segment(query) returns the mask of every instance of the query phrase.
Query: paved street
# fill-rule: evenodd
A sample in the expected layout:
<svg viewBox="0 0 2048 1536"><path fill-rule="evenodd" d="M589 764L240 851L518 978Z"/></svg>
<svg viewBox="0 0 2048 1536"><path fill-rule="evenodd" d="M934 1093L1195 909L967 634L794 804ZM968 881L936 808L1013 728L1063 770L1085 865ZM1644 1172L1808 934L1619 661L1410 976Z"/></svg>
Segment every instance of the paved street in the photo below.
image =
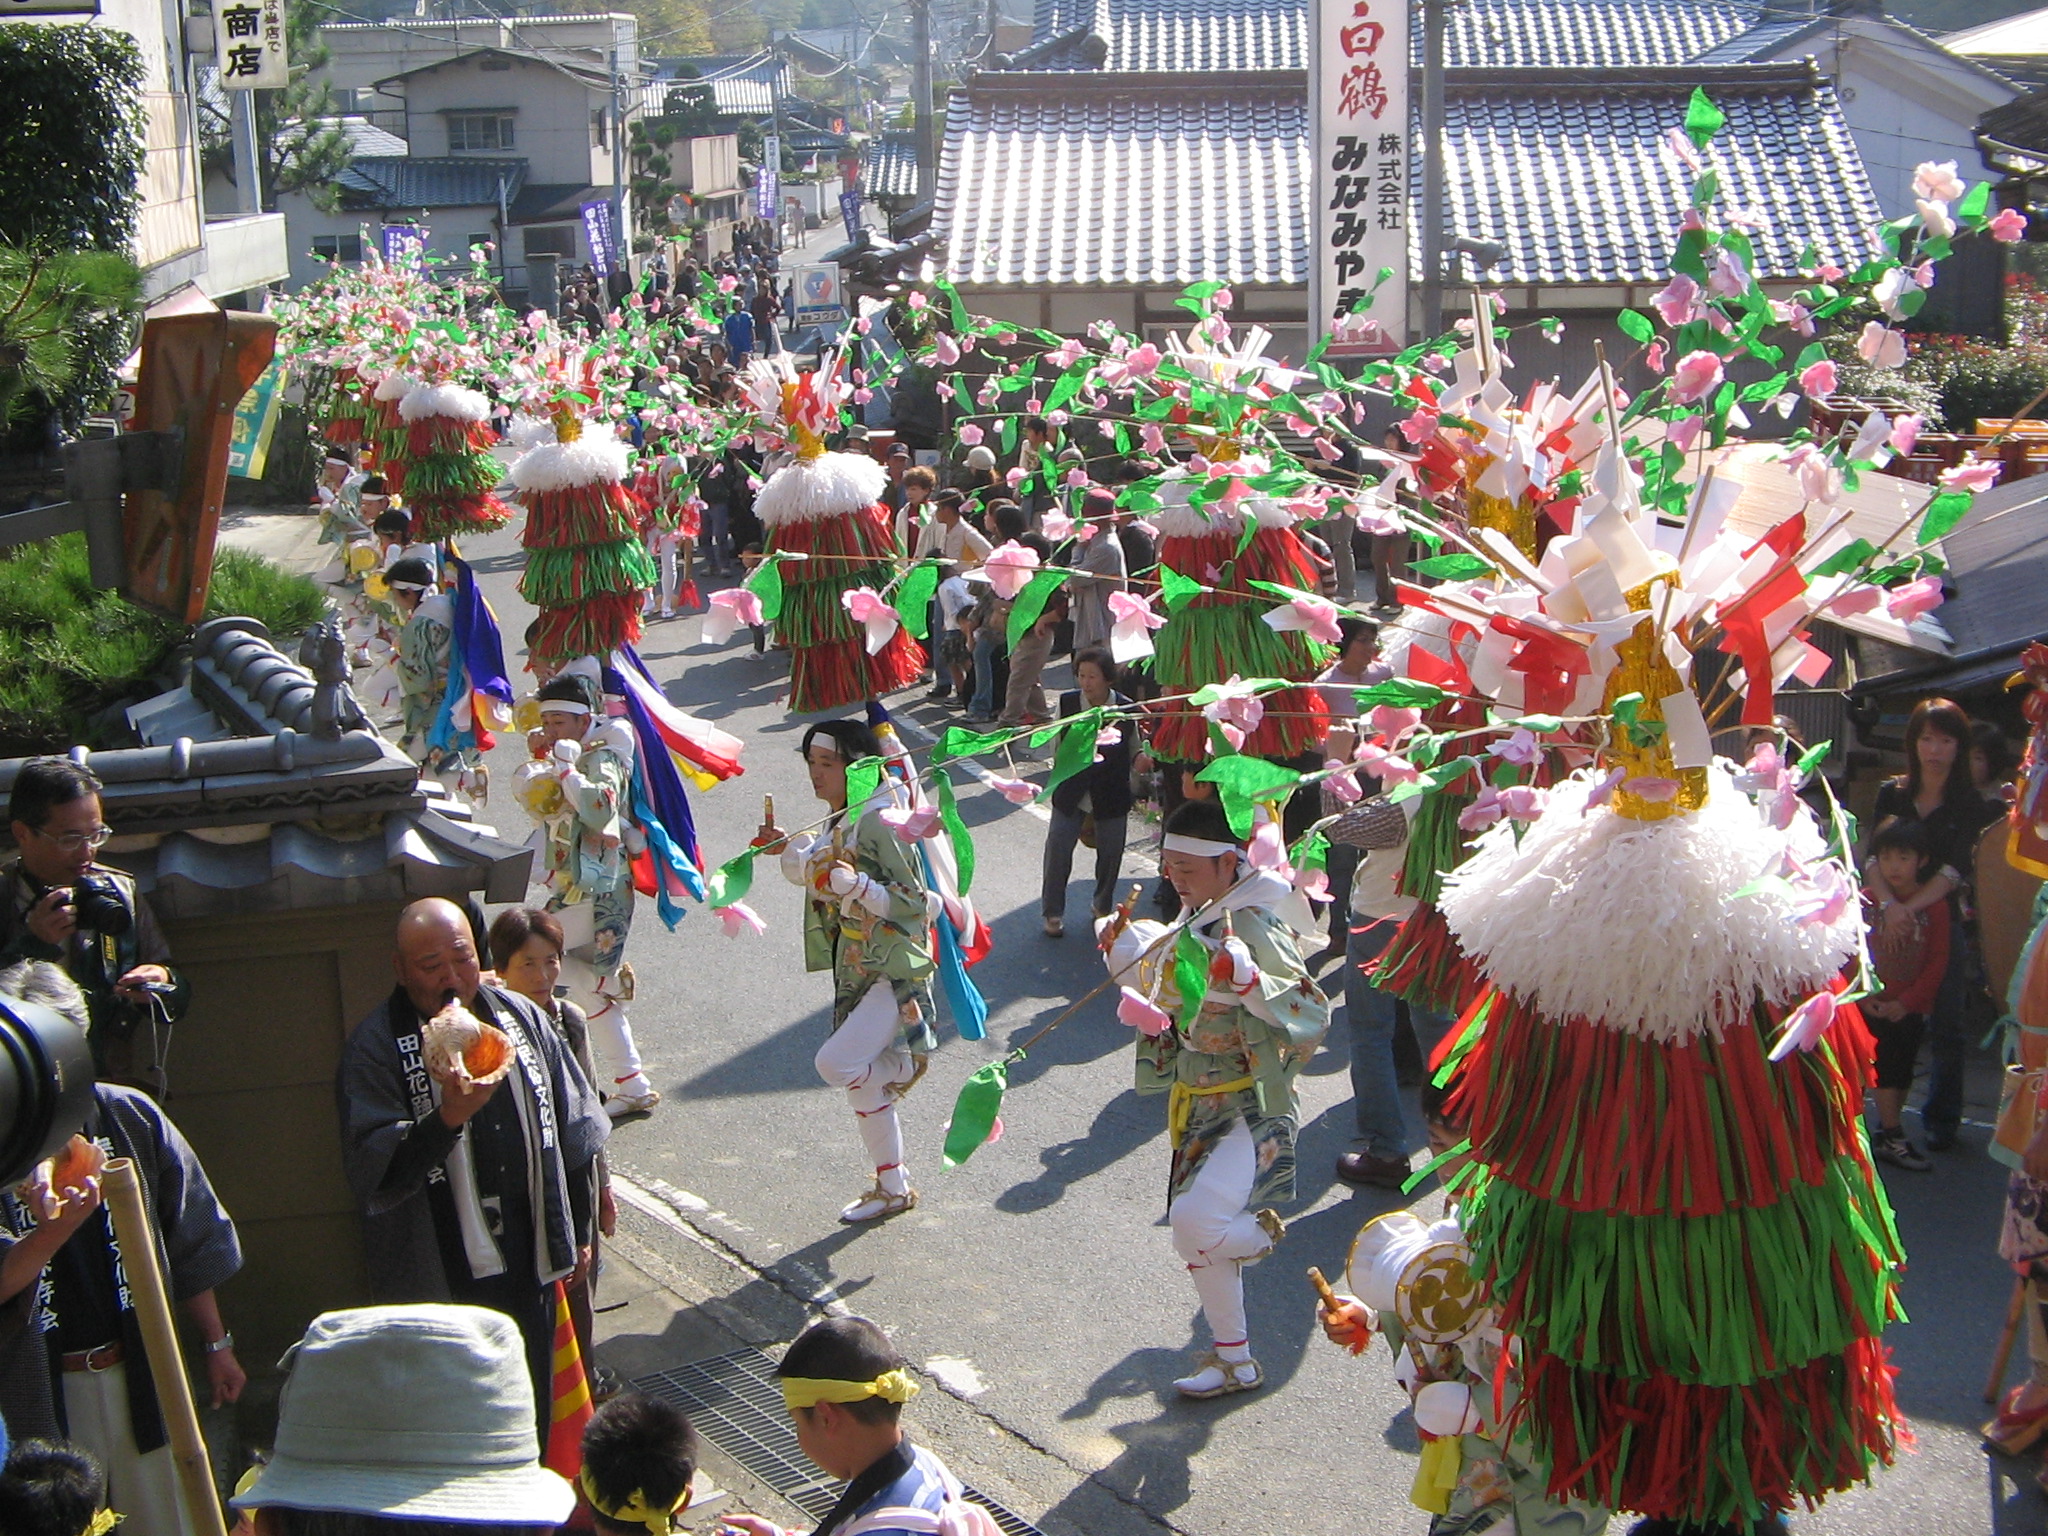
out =
<svg viewBox="0 0 2048 1536"><path fill-rule="evenodd" d="M828 981L801 971L797 896L765 862L750 900L771 925L766 937L727 940L701 911L667 935L645 903L629 947L641 990L632 1017L665 1106L615 1137L615 1164L661 1207L662 1223L633 1214L635 1238L704 1271L706 1247L676 1229L679 1220L717 1251L706 1285L726 1284L720 1317L760 1341L786 1339L798 1320L790 1296L839 1301L880 1321L951 1400L912 1411L965 1476L1052 1532L1285 1533L1295 1536L1424 1531L1426 1519L1407 1503L1418 1443L1383 1349L1355 1361L1320 1341L1304 1266L1340 1275L1352 1234L1391 1201L1331 1182L1330 1163L1347 1145L1349 1110L1342 1020L1303 1081L1302 1190L1286 1246L1247 1276L1254 1344L1270 1383L1264 1392L1213 1404L1182 1404L1168 1386L1205 1332L1161 1221L1167 1156L1161 1103L1131 1093L1127 1031L1102 1004L1067 1022L1013 1072L1004 1139L952 1173L938 1162L943 1123L961 1079L1095 984L1102 970L1085 936L1085 892L1074 890L1065 941L1040 936L1035 897L1043 821L977 786L963 786L962 805L980 849L975 894L997 934L997 950L975 974L993 1009L988 1040L969 1044L951 1033L904 1112L919 1210L877 1229L843 1229L834 1215L867 1181L850 1116L810 1066L827 1026ZM1982 1070L1964 1148L1939 1159L1935 1174L1890 1177L1912 1261L1904 1296L1914 1320L1890 1333L1918 1445L1872 1487L1794 1522L1800 1533L2030 1533L2048 1529L2048 1500L2031 1486L2031 1465L1990 1477L1976 1440L1981 1388L2011 1285L1993 1253L2002 1173L1982 1155L1993 1077ZM753 657L744 639L709 650L693 617L653 626L643 653L674 699L748 739L747 776L693 799L708 861L742 848L771 792L785 826L802 823L813 805L795 751L803 726L778 707L786 666ZM513 591L522 556L510 530L469 549L513 644L530 616ZM514 838L527 831L520 811L502 796L488 817ZM502 785L523 747L509 740L494 765ZM662 1339L627 1339L628 1352L657 1359ZM903 712L929 729L944 717L921 703ZM683 1329L669 1355L685 1359L697 1336Z"/></svg>

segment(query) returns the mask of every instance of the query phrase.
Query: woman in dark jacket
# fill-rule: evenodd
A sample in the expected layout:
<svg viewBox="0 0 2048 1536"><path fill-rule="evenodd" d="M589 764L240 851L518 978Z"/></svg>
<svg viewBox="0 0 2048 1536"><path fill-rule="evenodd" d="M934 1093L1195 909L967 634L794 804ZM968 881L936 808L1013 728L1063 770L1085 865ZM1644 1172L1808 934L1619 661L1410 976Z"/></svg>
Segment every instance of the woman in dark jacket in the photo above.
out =
<svg viewBox="0 0 2048 1536"><path fill-rule="evenodd" d="M1051 821L1043 857L1042 911L1045 934L1054 937L1063 935L1065 901L1076 845L1090 819L1096 856L1091 910L1098 919L1114 910L1132 800L1135 719L1115 720L1116 742L1100 747L1096 762L1063 782L1053 791ZM1076 655L1073 668L1080 688L1062 693L1058 703L1059 718L1070 718L1085 709L1105 706L1128 707L1130 701L1113 690L1116 667L1107 651L1091 647Z"/></svg>
<svg viewBox="0 0 2048 1536"><path fill-rule="evenodd" d="M1928 1022L1931 1062L1929 1086L1921 1113L1928 1149L1942 1151L1954 1143L1961 1118L1963 1069L1968 1044L1965 1016L1977 950L1966 917L1975 848L1982 831L2002 813L1976 791L1968 766L1972 723L1960 706L1945 698L1923 699L1912 711L1905 731L1906 773L1881 785L1871 820L1873 832L1897 822L1917 823L1925 829L1933 854L1934 874L1908 902L1884 901L1871 939L1874 945L1902 943L1910 936L1918 912L1937 901L1948 903L1952 940L1945 974Z"/></svg>

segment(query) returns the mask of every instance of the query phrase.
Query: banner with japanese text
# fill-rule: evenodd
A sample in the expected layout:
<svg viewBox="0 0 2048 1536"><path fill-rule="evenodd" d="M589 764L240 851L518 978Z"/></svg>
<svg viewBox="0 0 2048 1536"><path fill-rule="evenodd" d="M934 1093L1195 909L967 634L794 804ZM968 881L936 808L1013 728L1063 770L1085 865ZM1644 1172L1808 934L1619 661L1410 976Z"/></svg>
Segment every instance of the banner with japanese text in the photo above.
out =
<svg viewBox="0 0 2048 1536"><path fill-rule="evenodd" d="M609 276L621 267L619 241L609 200L596 199L582 203L579 208L591 254L593 267L599 276Z"/></svg>
<svg viewBox="0 0 2048 1536"><path fill-rule="evenodd" d="M226 90L283 89L289 84L284 0L215 0L216 55L220 86Z"/></svg>
<svg viewBox="0 0 2048 1536"><path fill-rule="evenodd" d="M1409 0L1310 0L1310 47L1313 256L1310 275L1311 337L1316 338L1344 317L1362 312L1367 323L1340 351L1392 352L1406 343L1410 227L1410 170L1415 150L1409 112Z"/></svg>
<svg viewBox="0 0 2048 1536"><path fill-rule="evenodd" d="M263 477L279 414L283 387L287 378L286 358L276 355L236 406L227 459L229 475L255 479Z"/></svg>

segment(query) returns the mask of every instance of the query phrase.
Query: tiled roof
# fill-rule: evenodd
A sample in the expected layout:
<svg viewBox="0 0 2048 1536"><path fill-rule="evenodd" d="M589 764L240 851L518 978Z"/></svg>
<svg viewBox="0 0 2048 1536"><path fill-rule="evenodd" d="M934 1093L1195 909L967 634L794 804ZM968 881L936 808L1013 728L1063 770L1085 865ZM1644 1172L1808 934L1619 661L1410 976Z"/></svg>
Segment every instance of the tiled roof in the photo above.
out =
<svg viewBox="0 0 2048 1536"><path fill-rule="evenodd" d="M790 93L790 72L787 65L768 52L743 56L717 56L661 61L665 74L686 66L698 71L694 79L668 78L663 83L674 86L709 85L718 113L727 116L771 116L777 92Z"/></svg>
<svg viewBox="0 0 2048 1536"><path fill-rule="evenodd" d="M1307 229L1301 217L1307 162L1305 91L1298 75L1249 76L1233 84L1190 85L1168 76L1007 75L983 74L949 102L935 222L949 279L978 285L1159 285L1208 280L1274 285L1305 282ZM1729 118L1715 146L1729 203L1762 214L1756 245L1765 275L1791 275L1807 237L1837 259L1859 252L1878 211L1839 105L1809 64L1656 70L1452 71L1448 88L1449 224L1463 234L1501 241L1509 255L1486 276L1501 283L1570 284L1662 282L1690 180L1664 141L1697 83L1705 86Z"/></svg>
<svg viewBox="0 0 2048 1536"><path fill-rule="evenodd" d="M978 284L1172 285L1205 279L1285 285L1305 282L1305 237L1300 217L1308 171L1305 92L1297 85L1194 86L1149 76L1144 89L1082 76L1017 76L995 86L981 76L972 92L949 100L934 223L950 279Z"/></svg>
<svg viewBox="0 0 2048 1536"><path fill-rule="evenodd" d="M346 115L318 120L321 127L337 127L347 139L351 157L401 157L407 155L409 147L405 139L376 126L361 116Z"/></svg>
<svg viewBox="0 0 2048 1536"><path fill-rule="evenodd" d="M560 184L528 184L509 203L510 218L514 225L553 222L579 218L582 203L599 198L609 198L611 189L573 183Z"/></svg>
<svg viewBox="0 0 2048 1536"><path fill-rule="evenodd" d="M1486 276L1514 283L1637 283L1663 280L1674 232L1687 204L1690 175L1665 142L1668 130L1683 120L1692 88L1702 85L1728 118L1713 147L1726 206L1758 212L1763 226L1753 237L1763 275L1792 276L1807 239L1838 261L1861 255L1880 212L1834 93L1808 64L1801 63L1627 72L1453 72L1448 89L1446 185L1450 228L1503 243L1509 256Z"/></svg>
<svg viewBox="0 0 2048 1536"><path fill-rule="evenodd" d="M1701 53L1694 62L1709 64L1752 62L1767 59L1777 49L1793 42L1806 32L1820 30L1820 23L1811 18L1795 19L1763 23L1735 34L1716 46Z"/></svg>
<svg viewBox="0 0 2048 1536"><path fill-rule="evenodd" d="M499 200L500 178L504 179L506 198L515 197L523 186L529 165L525 159L486 160L463 157L374 156L357 159L334 179L342 191L344 205L356 208L414 209L495 205Z"/></svg>
<svg viewBox="0 0 2048 1536"><path fill-rule="evenodd" d="M1032 46L1012 58L1014 67L1034 70L1187 71L1295 69L1304 68L1305 0L1039 0ZM1751 30L1760 10L1759 0L1470 0L1450 10L1448 60L1452 67L1608 67L1677 65ZM1420 63L1420 16L1411 30L1416 61Z"/></svg>
<svg viewBox="0 0 2048 1536"><path fill-rule="evenodd" d="M862 197L899 199L916 197L917 171L913 134L898 132L886 132L875 139L868 147L863 156L858 185Z"/></svg>

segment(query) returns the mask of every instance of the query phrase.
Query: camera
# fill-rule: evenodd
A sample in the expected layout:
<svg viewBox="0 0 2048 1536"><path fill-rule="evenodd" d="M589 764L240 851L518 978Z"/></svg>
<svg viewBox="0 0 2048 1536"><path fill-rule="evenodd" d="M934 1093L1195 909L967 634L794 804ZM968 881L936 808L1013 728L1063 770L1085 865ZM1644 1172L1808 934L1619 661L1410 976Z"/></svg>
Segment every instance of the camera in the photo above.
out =
<svg viewBox="0 0 2048 1536"><path fill-rule="evenodd" d="M133 926L133 914L123 899L118 885L107 875L88 872L79 877L72 894L73 911L79 928L110 937L122 937Z"/></svg>
<svg viewBox="0 0 2048 1536"><path fill-rule="evenodd" d="M96 1075L85 1034L70 1021L39 1005L0 995L0 1185L11 1185L26 1177L42 1159L54 1155L86 1121Z"/></svg>

